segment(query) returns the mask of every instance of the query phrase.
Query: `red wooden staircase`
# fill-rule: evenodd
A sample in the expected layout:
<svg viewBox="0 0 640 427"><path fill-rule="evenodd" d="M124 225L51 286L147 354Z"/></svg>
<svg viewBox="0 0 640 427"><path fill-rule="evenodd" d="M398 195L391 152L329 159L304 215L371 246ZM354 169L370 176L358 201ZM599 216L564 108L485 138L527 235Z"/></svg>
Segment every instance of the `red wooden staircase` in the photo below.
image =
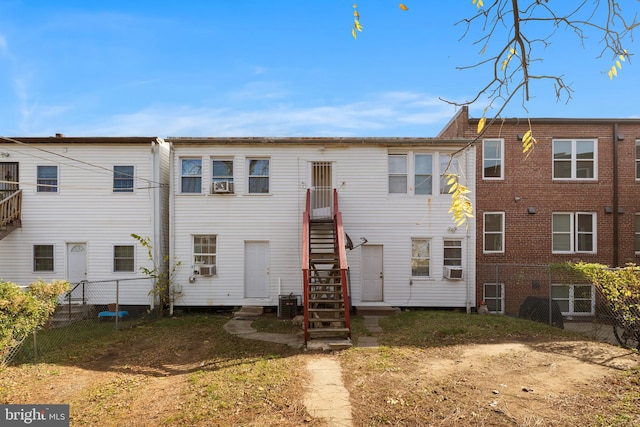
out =
<svg viewBox="0 0 640 427"><path fill-rule="evenodd" d="M311 190L307 190L306 207L303 217L303 242L302 265L304 284L304 328L305 344L312 338L351 338L347 273L347 265L342 216L338 209L337 192L334 188L332 208L330 216L314 218L312 213L311 202Z"/></svg>

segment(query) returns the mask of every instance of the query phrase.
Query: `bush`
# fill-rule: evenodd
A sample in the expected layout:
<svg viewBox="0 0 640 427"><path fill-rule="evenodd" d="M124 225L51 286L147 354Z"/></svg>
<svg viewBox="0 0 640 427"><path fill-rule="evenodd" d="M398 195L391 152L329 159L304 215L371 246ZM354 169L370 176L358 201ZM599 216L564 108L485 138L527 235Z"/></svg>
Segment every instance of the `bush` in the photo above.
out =
<svg viewBox="0 0 640 427"><path fill-rule="evenodd" d="M0 360L4 360L4 356L15 346L20 343L25 336L44 324L55 310L57 306L59 296L70 289L69 283L65 281L54 281L50 283L39 281L29 285L24 291L18 284L0 281Z"/></svg>

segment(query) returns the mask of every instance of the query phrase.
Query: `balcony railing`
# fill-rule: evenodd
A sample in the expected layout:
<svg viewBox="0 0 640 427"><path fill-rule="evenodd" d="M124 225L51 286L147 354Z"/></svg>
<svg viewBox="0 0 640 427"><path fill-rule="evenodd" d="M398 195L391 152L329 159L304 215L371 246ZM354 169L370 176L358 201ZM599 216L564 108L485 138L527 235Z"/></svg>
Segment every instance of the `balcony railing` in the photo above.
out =
<svg viewBox="0 0 640 427"><path fill-rule="evenodd" d="M15 222L19 222L21 218L22 190L17 190L12 194L8 197L0 201L0 228L10 225Z"/></svg>

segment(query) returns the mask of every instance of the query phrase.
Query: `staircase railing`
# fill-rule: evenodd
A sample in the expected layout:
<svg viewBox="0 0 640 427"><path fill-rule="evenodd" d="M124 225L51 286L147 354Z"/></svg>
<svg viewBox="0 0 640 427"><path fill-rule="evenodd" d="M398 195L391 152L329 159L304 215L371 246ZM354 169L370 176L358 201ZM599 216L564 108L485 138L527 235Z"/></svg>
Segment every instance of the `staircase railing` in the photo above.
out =
<svg viewBox="0 0 640 427"><path fill-rule="evenodd" d="M350 296L348 292L348 269L345 240L345 235L343 226L342 215L339 210L338 201L338 194L336 189L333 190L333 205L334 221L336 229L336 236L337 252L339 256L339 264L343 297L345 318L345 326L351 331L350 320L350 308L349 300ZM351 337L351 332L349 333L349 337Z"/></svg>
<svg viewBox="0 0 640 427"><path fill-rule="evenodd" d="M22 190L18 190L4 200L0 201L0 227L4 227L10 224L15 221L19 221L21 218Z"/></svg>
<svg viewBox="0 0 640 427"><path fill-rule="evenodd" d="M309 323L309 313L308 309L309 305L309 289L310 267L310 228L311 194L309 189L307 189L305 210L303 214L302 252L303 293L304 331L304 339L306 343L309 337L308 333Z"/></svg>

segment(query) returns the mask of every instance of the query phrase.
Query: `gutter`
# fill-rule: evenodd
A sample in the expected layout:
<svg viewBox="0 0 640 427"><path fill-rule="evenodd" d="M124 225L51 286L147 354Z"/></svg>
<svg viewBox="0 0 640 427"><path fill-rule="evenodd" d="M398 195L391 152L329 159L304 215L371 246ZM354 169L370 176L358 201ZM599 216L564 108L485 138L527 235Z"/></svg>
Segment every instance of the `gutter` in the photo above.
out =
<svg viewBox="0 0 640 427"><path fill-rule="evenodd" d="M618 133L618 124L614 122L613 129L613 233L612 240L613 246L612 267L619 267L619 160L618 162L619 154L618 142L624 140L624 136Z"/></svg>

